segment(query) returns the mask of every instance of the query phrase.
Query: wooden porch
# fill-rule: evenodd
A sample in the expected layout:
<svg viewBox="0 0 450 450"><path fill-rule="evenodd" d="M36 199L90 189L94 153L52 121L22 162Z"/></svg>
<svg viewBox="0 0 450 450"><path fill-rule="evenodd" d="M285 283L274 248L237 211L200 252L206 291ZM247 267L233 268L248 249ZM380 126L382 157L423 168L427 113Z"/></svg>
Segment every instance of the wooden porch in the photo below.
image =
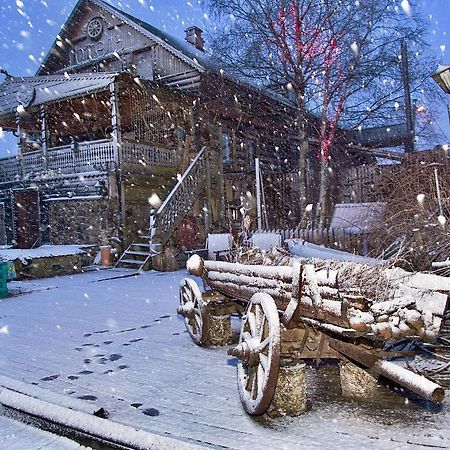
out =
<svg viewBox="0 0 450 450"><path fill-rule="evenodd" d="M155 168L176 167L176 150L155 147L147 144L128 142L123 142L116 146L111 138L102 140L88 141L49 148L45 153L41 150L34 151L11 157L0 159L0 183L7 183L40 176L52 177L62 174L76 174L90 172L106 172L117 168L119 163L123 166L134 166L151 170Z"/></svg>

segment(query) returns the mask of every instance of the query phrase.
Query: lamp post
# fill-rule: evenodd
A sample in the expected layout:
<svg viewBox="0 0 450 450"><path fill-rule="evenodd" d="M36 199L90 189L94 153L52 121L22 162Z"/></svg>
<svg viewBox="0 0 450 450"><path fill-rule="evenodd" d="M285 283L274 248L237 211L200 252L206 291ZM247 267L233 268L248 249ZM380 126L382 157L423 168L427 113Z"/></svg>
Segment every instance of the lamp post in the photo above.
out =
<svg viewBox="0 0 450 450"><path fill-rule="evenodd" d="M433 78L436 82L442 89L442 90L448 94L450 94L450 66L439 65L437 71L433 74ZM448 109L449 119L450 121L450 104L446 106L448 107Z"/></svg>

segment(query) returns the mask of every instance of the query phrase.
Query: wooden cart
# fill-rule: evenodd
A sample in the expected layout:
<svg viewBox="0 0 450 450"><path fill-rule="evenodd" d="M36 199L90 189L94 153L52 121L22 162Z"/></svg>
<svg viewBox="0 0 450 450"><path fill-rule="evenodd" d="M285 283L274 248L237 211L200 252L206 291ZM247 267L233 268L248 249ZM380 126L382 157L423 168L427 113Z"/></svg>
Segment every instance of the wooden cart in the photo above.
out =
<svg viewBox="0 0 450 450"><path fill-rule="evenodd" d="M432 402L443 402L444 389L432 381L389 361L393 356L401 356L401 352L388 352L384 350L386 342L395 342L396 338L369 332L371 328L350 317L355 308L364 309L364 300L356 291L340 292L337 274L329 270L316 270L313 264L309 264L293 259L290 266L264 266L204 260L195 254L186 264L191 275L202 276L206 290L202 293L195 280L187 278L182 280L180 288L180 304L178 311L184 318L187 329L194 342L199 345L222 345L231 343L231 314L239 314L242 318L241 330L238 344L229 350L228 354L237 358L238 388L244 409L250 414L258 415L266 412L273 401L281 368L288 367L307 359L334 358L353 362L370 370L372 374L385 377ZM430 339L430 333L424 330L421 336L409 336L413 339ZM436 313L442 318L446 306Z"/></svg>

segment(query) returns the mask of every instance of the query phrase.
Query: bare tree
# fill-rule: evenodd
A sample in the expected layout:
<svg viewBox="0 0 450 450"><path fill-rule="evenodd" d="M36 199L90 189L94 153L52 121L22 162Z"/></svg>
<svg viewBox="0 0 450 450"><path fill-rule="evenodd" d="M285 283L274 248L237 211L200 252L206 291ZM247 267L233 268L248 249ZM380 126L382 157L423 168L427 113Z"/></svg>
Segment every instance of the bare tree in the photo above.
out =
<svg viewBox="0 0 450 450"><path fill-rule="evenodd" d="M301 206L307 201L307 178L308 131L314 128L319 140L317 157L320 162L320 180L318 206L320 222L326 217L327 175L337 130L341 127L355 128L366 124L377 125L392 123L396 114L396 106L402 103L401 77L399 70L400 43L403 38L414 47L416 55L421 56L425 44L421 37L424 33L419 17L408 15L391 0L204 0L205 5L216 20L216 28L212 35L211 47L220 64L235 75L256 84L276 90L291 98L296 106L296 125L298 129L299 170ZM413 89L423 89L423 80L427 78L433 65L427 61L428 71L422 71L424 64L410 64L414 69L411 78L414 82Z"/></svg>

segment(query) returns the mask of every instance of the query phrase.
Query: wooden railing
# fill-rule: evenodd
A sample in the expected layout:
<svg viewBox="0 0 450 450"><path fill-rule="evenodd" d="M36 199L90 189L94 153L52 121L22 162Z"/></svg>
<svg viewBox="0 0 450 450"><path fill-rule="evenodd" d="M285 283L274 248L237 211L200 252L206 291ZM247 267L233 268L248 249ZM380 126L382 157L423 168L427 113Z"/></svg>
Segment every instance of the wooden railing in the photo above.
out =
<svg viewBox="0 0 450 450"><path fill-rule="evenodd" d="M123 164L138 165L141 167L175 167L176 163L176 152L175 150L153 147L146 144L127 142L123 142L121 145L121 150L122 160Z"/></svg>
<svg viewBox="0 0 450 450"><path fill-rule="evenodd" d="M97 140L50 148L47 153L47 159L41 151L35 151L23 154L21 158L16 156L0 160L0 182L8 182L28 177L46 171L54 171L58 173L65 174L99 171L107 171L114 168L118 160L112 140ZM152 167L176 167L176 154L175 150L156 148L146 144L125 142L120 145L121 151L122 163L132 165Z"/></svg>
<svg viewBox="0 0 450 450"><path fill-rule="evenodd" d="M19 162L18 158L14 156L8 158L0 159L0 182L14 181L16 179L20 177L19 172L20 172L19 167Z"/></svg>
<svg viewBox="0 0 450 450"><path fill-rule="evenodd" d="M100 140L98 141L82 142L75 145L58 147L49 149L48 154L48 170L54 170L65 174L108 170L113 167L116 159L112 140Z"/></svg>
<svg viewBox="0 0 450 450"><path fill-rule="evenodd" d="M152 246L155 251L160 251L170 238L177 227L189 211L205 185L207 176L208 153L204 146L194 159L160 207L150 218L150 233Z"/></svg>

